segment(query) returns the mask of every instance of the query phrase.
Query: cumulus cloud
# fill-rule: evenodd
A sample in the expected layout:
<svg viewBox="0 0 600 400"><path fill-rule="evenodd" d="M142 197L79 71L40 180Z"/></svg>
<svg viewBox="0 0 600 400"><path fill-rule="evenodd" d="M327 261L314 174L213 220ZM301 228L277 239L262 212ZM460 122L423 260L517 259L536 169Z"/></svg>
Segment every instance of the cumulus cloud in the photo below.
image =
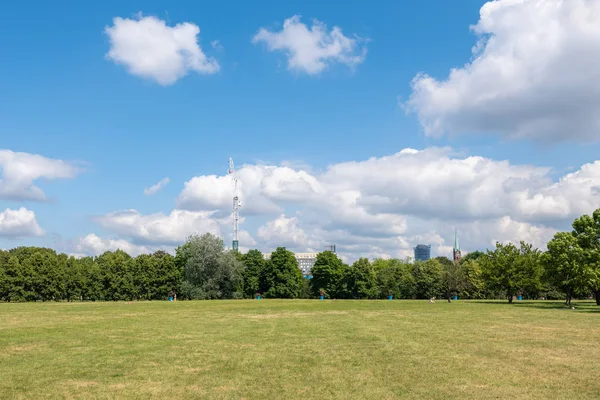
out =
<svg viewBox="0 0 600 400"><path fill-rule="evenodd" d="M403 234L405 222L403 216L410 215L425 219L466 220L499 218L508 215L526 221L547 223L559 220L567 220L593 209L600 201L599 192L595 189L600 181L600 161L583 165L580 169L553 182L550 176L551 168L528 165L515 165L503 160L495 160L478 156L460 156L448 148L429 148L424 150L405 149L393 155L331 165L324 171L314 174L288 167L257 165L244 165L238 171L242 199L248 199L242 209L251 208L253 213L261 211L266 214L283 209L287 203L303 205L303 219L309 218L311 208L326 213L328 217L319 216L319 221L360 226L363 230L370 225L378 226L391 225L384 232ZM179 197L179 207L191 206L195 210L229 209L232 190L228 176L198 176L187 182Z"/></svg>
<svg viewBox="0 0 600 400"><path fill-rule="evenodd" d="M221 225L227 221L212 218L212 212L205 211L201 212L194 212L183 210L174 210L168 215L161 213L143 215L135 210L128 210L110 213L93 219L103 228L119 235L136 244L162 244L177 245L183 243L188 236L194 234L211 233L217 235L221 234Z"/></svg>
<svg viewBox="0 0 600 400"><path fill-rule="evenodd" d="M149 187L144 189L144 194L147 195L152 195L154 194L166 186L170 181L171 180L167 177L161 180L155 184Z"/></svg>
<svg viewBox="0 0 600 400"><path fill-rule="evenodd" d="M416 112L427 135L436 136L444 134L477 133L497 133L508 137L555 141L573 140L588 141L600 139L600 36L600 2L585 0L495 0L482 5L479 22L470 28L480 37L473 49L473 59L462 67L452 69L447 79L439 80L424 73L417 74L412 83L412 95L405 105L409 111Z"/></svg>
<svg viewBox="0 0 600 400"><path fill-rule="evenodd" d="M264 243L273 247L279 247L279 246L295 248L300 247L306 248L311 246L310 239L304 230L299 225L299 221L297 217L287 217L283 214L275 219L258 228L257 235Z"/></svg>
<svg viewBox="0 0 600 400"><path fill-rule="evenodd" d="M113 25L105 27L105 32L108 36L110 41L110 48L106 57L118 64L124 65L131 74L154 80L164 86L172 84L190 72L196 72L202 74L213 74L220 70L218 62L213 58L206 56L198 43L197 37L201 30L197 25L188 22L180 23L174 26L168 26L164 21L152 16L144 17L140 15L134 19L117 17L113 19Z"/></svg>
<svg viewBox="0 0 600 400"><path fill-rule="evenodd" d="M322 170L284 165L243 165L237 171L242 202L239 238L242 251L254 248L269 252L279 245L295 251L322 251L327 244L336 244L347 262L360 257L412 257L414 245L431 243L433 255L451 255L455 226L459 232L462 247L468 251L492 247L496 241L517 243L524 240L542 248L558 229L567 229L574 218L593 211L600 203L600 161L589 163L557 179L552 178L550 167L514 164L507 161L460 154L451 148L435 148L420 149L404 149L394 154L357 161L333 164ZM228 248L231 240L231 216L232 186L230 176L205 175L191 178L184 186L177 200L177 208L170 213L142 214L135 210L118 211L94 218L101 228L116 237L104 238L93 235L81 239L72 247L85 254L118 248L138 254L163 249L171 251L191 234L208 232L222 236Z"/></svg>
<svg viewBox="0 0 600 400"><path fill-rule="evenodd" d="M192 178L184 184L184 188L176 200L176 207L193 211L204 210L212 210L224 212L231 212L233 195L233 184L230 176L205 175ZM237 171L239 196L242 203L242 208L246 215L273 213L278 213L282 211L281 207L264 195L261 186L265 180L276 167L268 166L245 166Z"/></svg>
<svg viewBox="0 0 600 400"><path fill-rule="evenodd" d="M363 62L366 55L366 47L360 45L361 39L345 37L340 27L335 26L329 31L324 23L314 20L310 29L300 21L300 16L295 15L285 20L281 31L273 32L262 27L252 39L252 43L264 42L270 51L283 51L288 59L288 69L301 71L311 75L317 75L329 66L335 63L343 64L352 67Z"/></svg>
<svg viewBox="0 0 600 400"><path fill-rule="evenodd" d="M16 210L6 209L0 213L0 237L17 238L40 236L44 235L44 230L39 226L34 212L22 207Z"/></svg>
<svg viewBox="0 0 600 400"><path fill-rule="evenodd" d="M0 149L0 167L2 171L0 182L0 199L19 201L46 201L46 194L39 188L32 183L40 179L49 179L47 180L74 178L80 171L80 168L62 160L47 158L40 155L21 152L16 152L4 149Z"/></svg>
<svg viewBox="0 0 600 400"><path fill-rule="evenodd" d="M449 148L428 148L423 150L405 149L388 156L334 164L322 171L312 172L287 166L261 165L245 165L238 169L242 199L246 201L240 212L250 222L260 220L256 235L257 247L271 252L273 246L284 245L296 251L319 251L330 242L356 255L405 257L412 255L413 247L419 243L432 244L433 254L451 254L454 227L458 227L464 246L469 250L489 247L498 242L526 240L542 247L557 229L566 229L574 217L593 211L600 203L600 194L597 189L600 178L600 161L587 164L557 180L552 179L550 168L531 165L515 165L507 161L458 154ZM185 186L179 198L179 206L193 205L194 210L230 211L232 184L227 176L201 176L192 178Z"/></svg>
<svg viewBox="0 0 600 400"><path fill-rule="evenodd" d="M131 256L135 257L141 254L149 254L163 248L158 247L146 246L133 244L126 240L120 239L102 238L94 234L89 234L86 236L78 239L73 245L71 254L78 257L100 255L107 251L123 250Z"/></svg>

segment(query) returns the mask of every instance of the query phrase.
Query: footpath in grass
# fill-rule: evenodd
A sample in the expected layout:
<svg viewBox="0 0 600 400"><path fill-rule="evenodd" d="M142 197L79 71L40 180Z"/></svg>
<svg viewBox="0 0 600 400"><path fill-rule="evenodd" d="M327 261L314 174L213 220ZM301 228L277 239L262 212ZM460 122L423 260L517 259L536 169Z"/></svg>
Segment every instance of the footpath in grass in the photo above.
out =
<svg viewBox="0 0 600 400"><path fill-rule="evenodd" d="M540 399L600 399L600 308L590 303L577 303L575 311L553 302L521 302L510 305L503 302L439 301L432 305L425 301L317 301L251 300L239 301L80 303L50 303L0 304L0 399L114 399L195 398L218 399Z"/></svg>

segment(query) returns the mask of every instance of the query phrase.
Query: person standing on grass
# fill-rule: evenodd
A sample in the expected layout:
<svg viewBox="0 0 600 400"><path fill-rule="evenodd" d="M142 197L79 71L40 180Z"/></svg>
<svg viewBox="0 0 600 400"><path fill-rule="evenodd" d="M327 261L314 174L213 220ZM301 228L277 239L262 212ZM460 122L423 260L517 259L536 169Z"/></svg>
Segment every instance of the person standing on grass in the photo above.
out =
<svg viewBox="0 0 600 400"><path fill-rule="evenodd" d="M168 294L168 299L171 303L174 299L175 293L172 289Z"/></svg>

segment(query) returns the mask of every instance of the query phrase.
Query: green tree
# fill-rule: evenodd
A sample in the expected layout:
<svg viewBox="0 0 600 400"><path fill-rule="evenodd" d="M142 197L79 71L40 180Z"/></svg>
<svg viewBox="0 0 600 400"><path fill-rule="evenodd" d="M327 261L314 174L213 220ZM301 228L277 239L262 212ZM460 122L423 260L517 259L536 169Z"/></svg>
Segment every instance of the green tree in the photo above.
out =
<svg viewBox="0 0 600 400"><path fill-rule="evenodd" d="M590 274L588 280L588 288L595 294L596 304L600 306L600 209L596 209L591 216L589 215L584 215L574 221L572 225L573 229L573 233L580 247L583 251L585 262L589 269Z"/></svg>
<svg viewBox="0 0 600 400"><path fill-rule="evenodd" d="M589 283L593 277L593 270L586 261L586 255L584 251L580 246L575 235L571 232L557 232L547 245L547 250L542 256L542 261L544 268L544 273L546 281L563 292L566 296L566 303L570 304L573 297L584 292L589 287Z"/></svg>
<svg viewBox="0 0 600 400"><path fill-rule="evenodd" d="M485 253L478 250L466 254L464 257L462 257L460 261L461 263L465 263L471 261L475 261L485 255Z"/></svg>
<svg viewBox="0 0 600 400"><path fill-rule="evenodd" d="M243 272L244 264L239 260L233 251L226 251L223 240L213 234L207 233L200 236L195 235L188 238L187 242L176 250L179 263L184 266L185 276L185 281L182 287L185 297L196 299L217 299L236 298L242 296Z"/></svg>
<svg viewBox="0 0 600 400"><path fill-rule="evenodd" d="M63 261L66 261L63 256L60 262L54 250L41 248L35 248L32 253L27 256L20 262L26 269L31 268L34 274L33 284L37 297L44 301L53 300L60 300L64 291L64 284L65 282Z"/></svg>
<svg viewBox="0 0 600 400"><path fill-rule="evenodd" d="M301 292L300 293L299 298L306 299L314 298L310 281L311 280L303 277L302 282Z"/></svg>
<svg viewBox="0 0 600 400"><path fill-rule="evenodd" d="M451 261L450 263L446 263L442 266L443 270L442 275L443 287L445 291L448 302L450 302L453 295L458 295L467 286L465 273L463 268L461 264L457 262L456 263Z"/></svg>
<svg viewBox="0 0 600 400"><path fill-rule="evenodd" d="M440 297L446 294L443 281L443 266L437 259L431 259L423 262L415 262L413 265L413 274L415 281L415 292L417 298L424 299L434 297Z"/></svg>
<svg viewBox="0 0 600 400"><path fill-rule="evenodd" d="M84 288L86 284L85 279L85 273L82 269L83 264L79 263L77 259L71 256L65 261L64 280L65 278L64 287L64 298L69 302L78 299L82 299Z"/></svg>
<svg viewBox="0 0 600 400"><path fill-rule="evenodd" d="M261 292L265 297L274 298L296 298L300 296L302 289L302 273L298 267L298 263L293 253L284 247L278 247L271 255L270 259L266 263L261 276L260 283Z"/></svg>
<svg viewBox="0 0 600 400"><path fill-rule="evenodd" d="M416 283L412 271L412 265L398 259L377 259L373 261L372 265L376 275L376 280L377 292L376 297L381 298L385 298L391 294L396 298L411 299L416 297Z"/></svg>
<svg viewBox="0 0 600 400"><path fill-rule="evenodd" d="M151 255L141 254L135 258L133 265L132 278L133 276L133 283L135 287L135 291L139 299L144 300L150 300L153 296L153 290L156 283L155 281L157 276L158 264L157 259Z"/></svg>
<svg viewBox="0 0 600 400"><path fill-rule="evenodd" d="M503 293L507 298L509 303L512 303L514 296L519 293L523 293L527 296L536 298L542 288L541 281L541 276L542 272L539 260L540 252L529 244L521 241L519 249L513 243L506 245L498 242L494 251L488 251L486 255L480 259L482 268L482 276L488 288L492 290L496 290Z"/></svg>
<svg viewBox="0 0 600 400"><path fill-rule="evenodd" d="M35 301L37 297L34 286L34 273L33 269L30 265L22 266L19 261L18 257L9 252L9 255L4 266L6 289L4 297L5 300L10 302Z"/></svg>
<svg viewBox="0 0 600 400"><path fill-rule="evenodd" d="M105 297L105 292L103 284L103 274L98 264L94 258L90 257L84 257L77 260L77 267L83 276L82 282L81 293L82 300L90 300L94 301L104 299Z"/></svg>
<svg viewBox="0 0 600 400"><path fill-rule="evenodd" d="M243 262L245 267L243 275L244 286L244 294L251 299L260 289L260 278L266 265L266 261L262 253L258 249L250 250L243 257Z"/></svg>
<svg viewBox="0 0 600 400"><path fill-rule="evenodd" d="M342 286L340 296L341 298L358 299L365 299L378 297L375 271L371 264L367 258L361 258L349 266L345 266L342 272Z"/></svg>
<svg viewBox="0 0 600 400"><path fill-rule="evenodd" d="M533 245L524 242L520 242L520 248L519 267L522 274L521 292L525 298L533 299L537 299L544 287L542 282L543 270L541 262L541 251L536 248L533 248Z"/></svg>
<svg viewBox="0 0 600 400"><path fill-rule="evenodd" d="M184 269L180 268L175 261L175 259L172 255L162 251L158 251L151 255L156 264L156 268L150 282L151 293L150 291L151 299L157 300L166 298L170 290L175 290L176 292L180 292L184 273Z"/></svg>
<svg viewBox="0 0 600 400"><path fill-rule="evenodd" d="M459 297L467 299L482 299L486 297L481 267L477 259L481 259L478 257L475 259L471 259L461 262L461 266L465 281L464 280L465 285L459 293Z"/></svg>
<svg viewBox="0 0 600 400"><path fill-rule="evenodd" d="M439 256L434 258L434 260L438 262L443 268L448 267L449 267L454 264L454 261L445 256Z"/></svg>
<svg viewBox="0 0 600 400"><path fill-rule="evenodd" d="M0 300L4 300L9 287L8 280L5 269L5 266L8 262L10 255L9 253L3 250L0 250Z"/></svg>
<svg viewBox="0 0 600 400"><path fill-rule="evenodd" d="M103 289L103 297L107 300L113 301L126 300L132 300L135 295L135 288L132 273L135 269L135 260L131 258L128 254L121 250L108 251L99 256L96 260L100 270Z"/></svg>
<svg viewBox="0 0 600 400"><path fill-rule="evenodd" d="M325 252L318 253L314 265L311 270L312 277L311 282L312 291L315 296L318 296L320 291L323 290L328 298L338 298L342 297L341 288L344 269L344 264L333 251L323 251Z"/></svg>

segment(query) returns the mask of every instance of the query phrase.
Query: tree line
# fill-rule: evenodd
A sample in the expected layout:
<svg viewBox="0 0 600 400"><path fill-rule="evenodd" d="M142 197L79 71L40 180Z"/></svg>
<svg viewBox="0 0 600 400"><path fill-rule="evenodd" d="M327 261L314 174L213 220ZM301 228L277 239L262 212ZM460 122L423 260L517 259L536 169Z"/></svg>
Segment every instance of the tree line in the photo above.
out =
<svg viewBox="0 0 600 400"><path fill-rule="evenodd" d="M361 259L346 265L334 252L318 252L310 280L303 277L293 252L279 246L267 260L258 249L242 254L227 250L222 239L210 234L190 236L185 243L177 248L174 256L163 251L131 257L122 250L108 251L99 256L78 258L39 247L20 247L0 252L0 299L4 301L79 301L164 300L173 289L180 299L227 299L250 298L260 295L269 298L315 298L319 296L334 299L381 299L391 297L398 299L460 298L465 299L507 299L510 303L517 296L527 299L562 299L569 303L572 299L594 297L600 306L600 208L591 215L584 215L574 221L570 232L558 232L547 245L547 251L542 252L524 241L518 245L497 243L495 249L484 252L474 251L456 263L443 256L421 262L396 259Z"/></svg>

